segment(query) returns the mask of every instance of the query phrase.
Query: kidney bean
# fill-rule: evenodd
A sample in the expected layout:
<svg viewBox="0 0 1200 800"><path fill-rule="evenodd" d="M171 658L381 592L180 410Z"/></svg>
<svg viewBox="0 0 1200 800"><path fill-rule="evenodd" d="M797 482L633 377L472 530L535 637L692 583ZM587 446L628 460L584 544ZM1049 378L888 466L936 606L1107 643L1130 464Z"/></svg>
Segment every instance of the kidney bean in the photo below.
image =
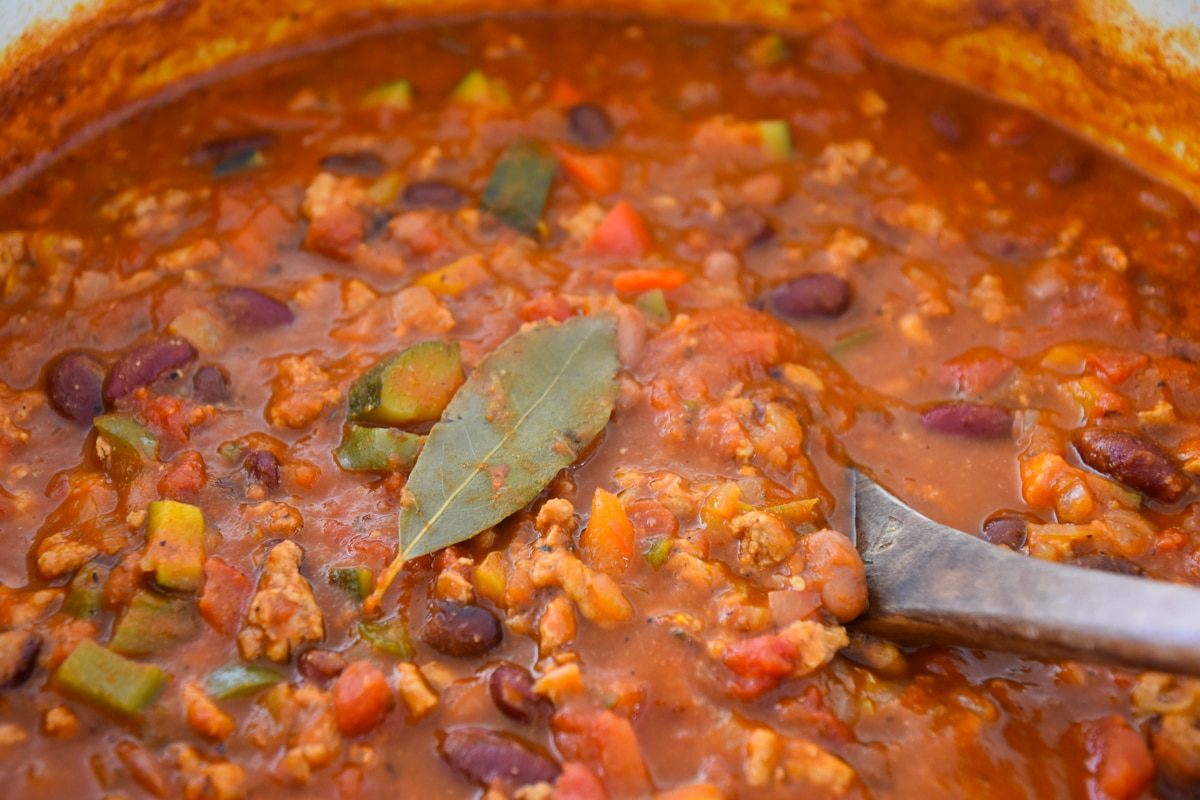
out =
<svg viewBox="0 0 1200 800"><path fill-rule="evenodd" d="M1019 550L1026 543L1028 532L1028 520L1018 514L1007 512L1001 512L985 521L980 537L991 544L1007 547L1014 550Z"/></svg>
<svg viewBox="0 0 1200 800"><path fill-rule="evenodd" d="M496 647L502 640L503 632L499 622L492 613L481 607L447 602L438 602L419 635L422 641L442 654L457 657L473 657L481 655Z"/></svg>
<svg viewBox="0 0 1200 800"><path fill-rule="evenodd" d="M254 482L268 489L278 488L281 482L281 466L277 457L271 452L264 450L252 450L246 456L243 465L250 477Z"/></svg>
<svg viewBox="0 0 1200 800"><path fill-rule="evenodd" d="M1145 572L1137 565L1121 557L1107 554L1094 553L1073 558L1066 562L1072 565L1097 570L1118 574L1131 575L1141 575Z"/></svg>
<svg viewBox="0 0 1200 800"><path fill-rule="evenodd" d="M600 147L606 145L612 140L614 133L614 126L607 112L600 106L590 103L580 103L571 107L568 112L568 125L571 136L579 143L588 147Z"/></svg>
<svg viewBox="0 0 1200 800"><path fill-rule="evenodd" d="M1011 437L1013 424L1012 412L996 405L963 401L951 401L936 405L925 410L920 417L922 424L930 430L940 433L977 439Z"/></svg>
<svg viewBox="0 0 1200 800"><path fill-rule="evenodd" d="M785 317L800 319L815 317L837 317L843 314L849 306L852 298L851 286L847 281L837 276L825 273L815 273L801 276L775 289L771 297L771 304L775 311Z"/></svg>
<svg viewBox="0 0 1200 800"><path fill-rule="evenodd" d="M320 168L325 171L340 175L368 177L377 177L385 171L387 165L380 157L369 151L351 151L330 154L320 161Z"/></svg>
<svg viewBox="0 0 1200 800"><path fill-rule="evenodd" d="M200 402L210 404L215 404L227 400L229 396L230 385L228 376L222 368L214 365L204 365L199 368L193 376L193 398Z"/></svg>
<svg viewBox="0 0 1200 800"><path fill-rule="evenodd" d="M102 390L105 374L103 364L95 357L83 351L71 351L61 355L51 365L46 374L46 390L50 404L61 415L76 422L90 423L94 417L103 412L104 404Z"/></svg>
<svg viewBox="0 0 1200 800"><path fill-rule="evenodd" d="M1145 436L1128 431L1110 428L1088 427L1077 432L1072 440L1082 461L1091 468L1156 500L1171 504L1184 496L1192 484L1191 480L1172 457Z"/></svg>
<svg viewBox="0 0 1200 800"><path fill-rule="evenodd" d="M127 397L140 388L150 384L165 372L182 368L197 358L198 352L192 344L182 337L166 336L145 341L127 352L113 365L103 385L103 399L109 403Z"/></svg>
<svg viewBox="0 0 1200 800"><path fill-rule="evenodd" d="M225 316L234 326L243 330L263 330L289 324L294 321L294 314L286 304L260 291L247 287L234 287L222 291L217 299L217 304Z"/></svg>
<svg viewBox="0 0 1200 800"><path fill-rule="evenodd" d="M0 691L19 687L29 678L35 668L42 643L41 636L30 631L18 629L0 633Z"/></svg>
<svg viewBox="0 0 1200 800"><path fill-rule="evenodd" d="M446 733L439 746L439 753L452 768L471 781L484 786L499 782L515 788L544 782L553 785L561 773L561 767L532 744L514 736L478 727L457 728Z"/></svg>
<svg viewBox="0 0 1200 800"><path fill-rule="evenodd" d="M489 677L488 686L490 698L498 710L507 717L525 723L531 722L537 714L538 708L543 702L534 692L534 680L526 669L509 663L502 663L494 669Z"/></svg>
<svg viewBox="0 0 1200 800"><path fill-rule="evenodd" d="M952 145L961 145L966 137L966 125L961 116L955 110L944 107L938 107L929 114L928 121L935 133L946 143Z"/></svg>
<svg viewBox="0 0 1200 800"><path fill-rule="evenodd" d="M298 660L298 666L301 673L309 680L315 682L324 682L336 677L347 667L347 661L341 654L334 651L316 648L302 652Z"/></svg>
<svg viewBox="0 0 1200 800"><path fill-rule="evenodd" d="M421 181L412 183L405 187L401 196L402 202L407 206L417 208L429 208L448 211L455 210L465 205L467 201L467 196L462 190L450 184L439 181Z"/></svg>
<svg viewBox="0 0 1200 800"><path fill-rule="evenodd" d="M1063 185L1075 182L1086 178L1090 172L1091 166L1090 160L1085 154L1074 151L1068 151L1057 156L1046 170L1046 178L1056 184Z"/></svg>
<svg viewBox="0 0 1200 800"><path fill-rule="evenodd" d="M235 156L268 147L277 140L274 134L264 132L240 137L222 138L208 141L191 152L188 158L188 165L197 166L224 161Z"/></svg>

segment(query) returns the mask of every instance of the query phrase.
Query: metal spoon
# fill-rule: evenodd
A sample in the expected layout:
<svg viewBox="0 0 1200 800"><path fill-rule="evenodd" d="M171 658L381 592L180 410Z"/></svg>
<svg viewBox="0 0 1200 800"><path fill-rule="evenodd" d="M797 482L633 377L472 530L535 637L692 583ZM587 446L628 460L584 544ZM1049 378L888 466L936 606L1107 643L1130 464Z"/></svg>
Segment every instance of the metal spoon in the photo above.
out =
<svg viewBox="0 0 1200 800"><path fill-rule="evenodd" d="M939 524L911 509L860 471L855 471L855 508L856 544L865 564L870 608L854 624L855 629L904 641L964 646L1008 651L1044 658L1061 658L1200 676L1200 590L1182 585L1055 564L1023 556Z"/></svg>

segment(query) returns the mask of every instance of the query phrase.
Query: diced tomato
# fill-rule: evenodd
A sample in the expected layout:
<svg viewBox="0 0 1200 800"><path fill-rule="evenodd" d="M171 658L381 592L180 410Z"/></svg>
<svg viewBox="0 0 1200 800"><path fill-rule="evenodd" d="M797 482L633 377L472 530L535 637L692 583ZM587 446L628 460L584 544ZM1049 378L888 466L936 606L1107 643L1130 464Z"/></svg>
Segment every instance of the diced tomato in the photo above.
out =
<svg viewBox="0 0 1200 800"><path fill-rule="evenodd" d="M278 246L288 237L294 225L276 204L268 204L260 210L229 240L233 250L252 268L259 269L266 267L275 259Z"/></svg>
<svg viewBox="0 0 1200 800"><path fill-rule="evenodd" d="M629 720L610 711L564 710L555 714L551 721L556 746L567 760L581 762L601 778L609 795L613 797L646 797L650 791L649 777L635 732Z"/></svg>
<svg viewBox="0 0 1200 800"><path fill-rule="evenodd" d="M1087 748L1094 760L1093 770L1098 788L1108 797L1118 800L1124 800L1140 796L1152 781L1155 773L1155 766L1146 741L1125 719L1116 714L1089 724L1086 733Z"/></svg>
<svg viewBox="0 0 1200 800"><path fill-rule="evenodd" d="M658 289L667 290L677 288L687 281L688 277L686 272L672 268L659 268L657 269L646 269L628 270L617 274L613 279L614 287L618 292L637 293Z"/></svg>
<svg viewBox="0 0 1200 800"><path fill-rule="evenodd" d="M971 349L944 363L938 373L940 382L948 387L970 395L979 394L995 386L1012 372L1015 365L1012 359L991 348L982 347Z"/></svg>
<svg viewBox="0 0 1200 800"><path fill-rule="evenodd" d="M1128 379L1134 374L1147 366L1149 362L1147 357L1141 353L1112 349L1101 349L1089 353L1086 360L1087 366L1095 372L1099 373L1113 383L1118 384L1122 383Z"/></svg>
<svg viewBox="0 0 1200 800"><path fill-rule="evenodd" d="M169 471L159 481L157 487L159 493L165 498L178 500L197 493L206 485L207 479L206 466L200 453L193 451L184 451L176 456Z"/></svg>
<svg viewBox="0 0 1200 800"><path fill-rule="evenodd" d="M362 768L354 764L348 764L340 769L334 776L333 781L341 800L350 800L359 796L363 782Z"/></svg>
<svg viewBox="0 0 1200 800"><path fill-rule="evenodd" d="M642 219L627 201L622 200L610 211L585 244L585 252L600 255L613 255L628 258L641 258L653 245L653 240Z"/></svg>
<svg viewBox="0 0 1200 800"><path fill-rule="evenodd" d="M350 664L338 677L333 689L334 712L338 728L346 735L353 736L368 732L380 724L393 704L393 698L382 671L369 661L357 661Z"/></svg>
<svg viewBox="0 0 1200 800"><path fill-rule="evenodd" d="M585 562L590 566L615 577L622 575L628 567L632 558L633 549L634 529L619 498L609 492L598 488L594 493L589 521L579 536L579 548Z"/></svg>
<svg viewBox="0 0 1200 800"><path fill-rule="evenodd" d="M573 315L573 309L565 298L557 294L542 294L524 303L519 312L520 317L526 321L531 322L543 319L553 319L560 322L564 321Z"/></svg>
<svg viewBox="0 0 1200 800"><path fill-rule="evenodd" d="M623 178L623 164L618 157L608 154L583 154L558 145L554 150L564 171L573 179L597 195L605 195L610 194L620 188Z"/></svg>
<svg viewBox="0 0 1200 800"><path fill-rule="evenodd" d="M204 581L198 600L199 612L213 629L222 634L231 634L236 631L241 618L242 610L251 593L252 585L248 578L219 558L211 557L206 560L204 568Z"/></svg>
<svg viewBox="0 0 1200 800"><path fill-rule="evenodd" d="M736 695L744 699L752 699L778 686L782 679L794 670L797 653L795 645L775 635L762 635L730 644L722 657L722 663L741 680L735 680L731 687Z"/></svg>
<svg viewBox="0 0 1200 800"><path fill-rule="evenodd" d="M583 101L585 97L581 90L569 81L560 77L554 80L550 88L549 97L551 104L560 108L567 108Z"/></svg>
<svg viewBox="0 0 1200 800"><path fill-rule="evenodd" d="M349 260L355 253L365 234L365 221L363 213L349 205L334 205L322 214L311 221L304 240L305 248L329 257L341 260Z"/></svg>
<svg viewBox="0 0 1200 800"><path fill-rule="evenodd" d="M608 796L601 782L592 771L582 764L575 762L569 762L563 765L563 770L555 786L554 797L558 800L608 800Z"/></svg>

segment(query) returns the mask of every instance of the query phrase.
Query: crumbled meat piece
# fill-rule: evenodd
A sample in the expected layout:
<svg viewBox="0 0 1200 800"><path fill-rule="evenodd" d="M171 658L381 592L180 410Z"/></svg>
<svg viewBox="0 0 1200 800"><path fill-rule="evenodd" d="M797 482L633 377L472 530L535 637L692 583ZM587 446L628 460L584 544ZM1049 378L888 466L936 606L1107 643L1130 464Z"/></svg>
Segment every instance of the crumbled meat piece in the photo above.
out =
<svg viewBox="0 0 1200 800"><path fill-rule="evenodd" d="M874 156L874 149L869 141L860 139L847 142L827 145L817 159L817 167L811 174L812 179L820 184L831 185L840 184L858 175L860 171L870 163Z"/></svg>
<svg viewBox="0 0 1200 800"><path fill-rule="evenodd" d="M72 738L78 734L78 715L66 705L58 705L46 710L43 716L42 730L45 735L55 738L62 739Z"/></svg>
<svg viewBox="0 0 1200 800"><path fill-rule="evenodd" d="M252 599L243 627L237 638L240 654L248 661L262 656L277 662L286 661L297 647L305 643L322 641L324 634L323 617L310 586L299 571L303 553L299 546L288 539L276 545L269 553L256 593Z"/></svg>
<svg viewBox="0 0 1200 800"><path fill-rule="evenodd" d="M395 336L402 337L410 333L426 334L428 335L446 333L455 327L455 320L452 314L429 288L422 286L413 286L402 290L393 296L390 302L391 316L395 323Z"/></svg>
<svg viewBox="0 0 1200 800"><path fill-rule="evenodd" d="M288 504L274 501L263 501L255 504L243 507L244 518L251 534L263 538L291 538L304 526L303 518L299 510Z"/></svg>
<svg viewBox="0 0 1200 800"><path fill-rule="evenodd" d="M341 753L343 741L337 725L332 696L327 692L311 686L303 686L288 697L281 715L288 721L287 749L273 771L276 777L289 785L305 785L311 781L313 770L320 769L333 763Z"/></svg>
<svg viewBox="0 0 1200 800"><path fill-rule="evenodd" d="M548 655L561 648L575 638L577 626L574 609L570 600L565 595L556 595L546 606L539 623L539 648L542 655Z"/></svg>
<svg viewBox="0 0 1200 800"><path fill-rule="evenodd" d="M209 760L196 748L189 746L176 746L176 761L184 780L183 800L243 800L248 794L247 780L244 768L231 762L220 760Z"/></svg>
<svg viewBox="0 0 1200 800"><path fill-rule="evenodd" d="M214 239L204 238L160 254L155 259L155 265L158 270L166 272L181 272L217 261L222 255L222 249Z"/></svg>
<svg viewBox="0 0 1200 800"><path fill-rule="evenodd" d="M426 716L434 710L439 705L439 698L437 692L431 687L418 667L410 662L401 662L396 665L397 680L396 684L397 692L408 711L411 719L418 720Z"/></svg>
<svg viewBox="0 0 1200 800"><path fill-rule="evenodd" d="M544 545L534 549L530 574L534 586L541 588L553 586L560 587L574 602L584 616L595 623L607 624L628 620L633 615L633 608L613 579L604 573L592 570L570 551L571 532L575 527L573 508L569 502L558 498L547 502L539 512L535 526L543 533Z"/></svg>
<svg viewBox="0 0 1200 800"><path fill-rule="evenodd" d="M357 178L349 177L338 177L324 172L317 175L306 191L301 213L310 221L303 245L308 249L339 260L348 260L353 257L365 235L366 219L360 208L364 200L364 194Z"/></svg>
<svg viewBox="0 0 1200 800"><path fill-rule="evenodd" d="M796 544L795 536L784 521L776 515L756 510L741 514L730 521L729 525L731 533L740 540L740 557L743 563L760 568L768 568L783 562L794 549Z"/></svg>
<svg viewBox="0 0 1200 800"><path fill-rule="evenodd" d="M266 408L266 416L271 425L296 429L304 428L312 423L328 408L336 407L342 401L342 394L333 384L333 377L321 367L314 356L288 356L280 360L272 393Z"/></svg>
<svg viewBox="0 0 1200 800"><path fill-rule="evenodd" d="M198 683L191 681L182 686L181 696L189 726L197 734L212 741L225 742L233 732L235 727L234 719L214 703L204 692Z"/></svg>

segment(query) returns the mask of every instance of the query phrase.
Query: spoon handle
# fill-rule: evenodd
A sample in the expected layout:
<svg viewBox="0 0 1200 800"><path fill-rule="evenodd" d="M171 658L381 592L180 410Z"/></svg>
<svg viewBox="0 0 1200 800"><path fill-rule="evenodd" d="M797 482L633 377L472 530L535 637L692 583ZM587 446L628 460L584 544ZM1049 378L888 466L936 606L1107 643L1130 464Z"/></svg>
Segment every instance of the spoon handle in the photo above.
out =
<svg viewBox="0 0 1200 800"><path fill-rule="evenodd" d="M1200 590L1182 585L1055 564L1026 557L939 524L908 507L861 472L856 473L855 512L857 544L865 565L869 594L869 610L853 624L856 629L906 641L974 647L1015 652L1042 658L1061 658L1200 676Z"/></svg>

